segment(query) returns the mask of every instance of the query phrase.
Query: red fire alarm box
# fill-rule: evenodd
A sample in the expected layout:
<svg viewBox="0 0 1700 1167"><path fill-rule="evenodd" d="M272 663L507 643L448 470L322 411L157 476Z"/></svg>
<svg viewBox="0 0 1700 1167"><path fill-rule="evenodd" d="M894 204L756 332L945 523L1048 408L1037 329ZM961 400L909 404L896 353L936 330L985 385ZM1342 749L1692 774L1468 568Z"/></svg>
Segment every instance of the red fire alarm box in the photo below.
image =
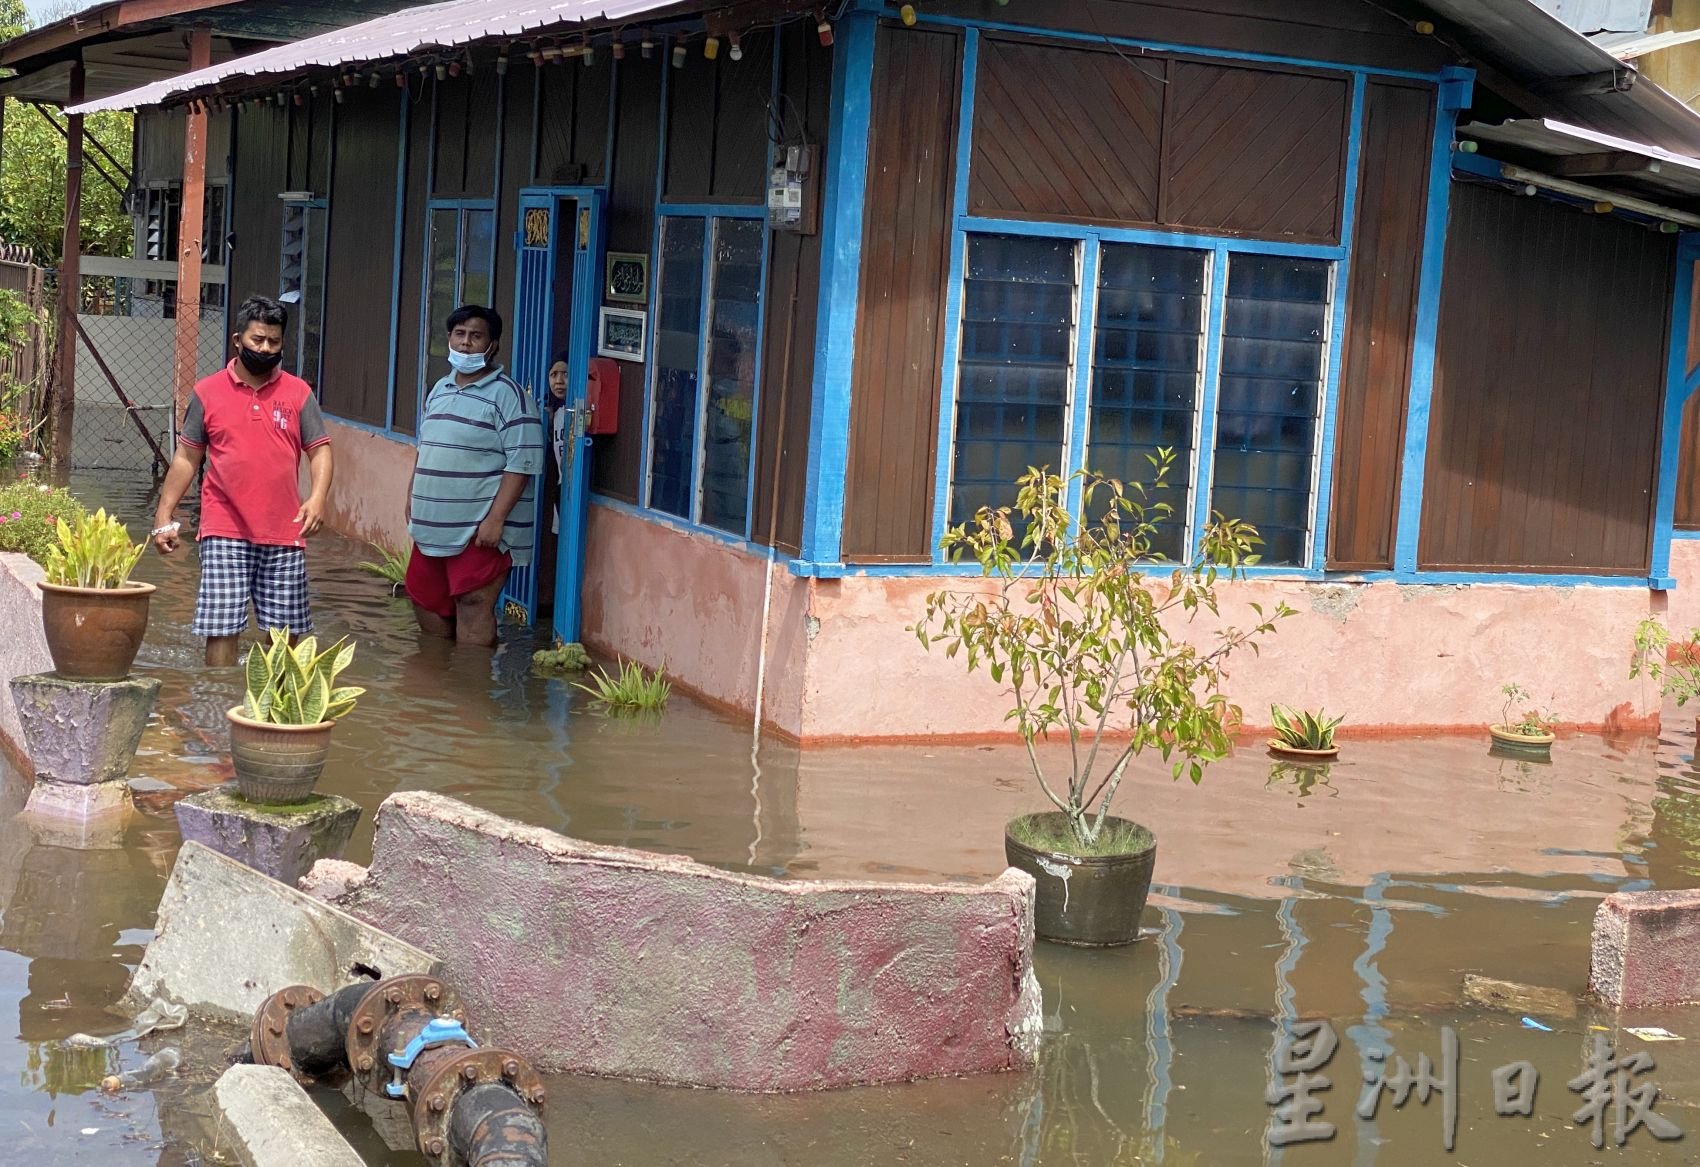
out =
<svg viewBox="0 0 1700 1167"><path fill-rule="evenodd" d="M587 374L586 403L589 412L585 432L591 436L617 433L620 408L620 375L619 362L611 358L597 357L590 360Z"/></svg>

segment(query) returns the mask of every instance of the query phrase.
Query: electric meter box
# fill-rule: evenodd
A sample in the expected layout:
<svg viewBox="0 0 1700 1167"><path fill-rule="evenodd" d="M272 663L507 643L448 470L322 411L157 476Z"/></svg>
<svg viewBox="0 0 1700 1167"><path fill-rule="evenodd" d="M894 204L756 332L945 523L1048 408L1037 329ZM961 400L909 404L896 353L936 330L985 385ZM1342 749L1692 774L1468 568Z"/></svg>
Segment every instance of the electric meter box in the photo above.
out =
<svg viewBox="0 0 1700 1167"><path fill-rule="evenodd" d="M767 204L769 226L775 230L812 235L818 232L818 201L819 187L817 171L818 148L812 145L783 147L778 157L780 162L770 173Z"/></svg>

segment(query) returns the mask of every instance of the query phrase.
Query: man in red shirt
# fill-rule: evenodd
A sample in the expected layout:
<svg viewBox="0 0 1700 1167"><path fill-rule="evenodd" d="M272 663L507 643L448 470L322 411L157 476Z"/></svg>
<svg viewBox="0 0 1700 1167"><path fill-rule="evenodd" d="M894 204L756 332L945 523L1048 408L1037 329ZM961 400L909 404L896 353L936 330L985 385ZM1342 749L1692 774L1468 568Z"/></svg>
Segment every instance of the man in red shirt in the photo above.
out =
<svg viewBox="0 0 1700 1167"><path fill-rule="evenodd" d="M169 555L181 545L173 513L205 461L198 539L201 573L193 632L206 638L206 664L217 667L236 664L240 634L248 627L250 602L261 630L281 629L298 638L312 631L305 558L305 540L321 527L332 476L331 448L316 398L306 382L280 369L288 316L282 303L263 297L250 297L237 310L233 337L238 354L225 369L197 383L180 429L177 449L163 486L152 535L157 551ZM303 452L310 464L311 491L305 503L299 498L298 469Z"/></svg>

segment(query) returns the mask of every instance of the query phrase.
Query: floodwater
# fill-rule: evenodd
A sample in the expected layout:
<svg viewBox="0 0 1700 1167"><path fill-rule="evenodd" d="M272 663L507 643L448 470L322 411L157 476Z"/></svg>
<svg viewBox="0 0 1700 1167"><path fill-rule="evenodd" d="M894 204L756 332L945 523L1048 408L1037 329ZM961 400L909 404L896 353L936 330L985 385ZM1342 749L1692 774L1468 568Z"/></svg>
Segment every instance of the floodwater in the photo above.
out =
<svg viewBox="0 0 1700 1167"><path fill-rule="evenodd" d="M1119 808L1156 829L1160 850L1147 939L1125 950L1084 953L1041 944L1035 956L1047 1021L1042 1060L1034 1072L787 1097L752 1097L581 1079L550 1081L548 1119L557 1163L835 1167L874 1164L1267 1164L1408 1167L1425 1164L1593 1164L1614 1153L1614 1107L1605 1105L1602 1152L1571 1117L1586 1101L1570 1088L1596 1035L1656 1061L1627 1084L1661 1088L1654 1110L1689 1134L1669 1143L1636 1129L1626 1145L1637 1164L1694 1163L1700 1140L1700 1010L1505 1012L1467 1004L1461 982L1469 972L1580 994L1586 983L1590 919L1600 897L1615 890L1700 887L1700 786L1691 716L1671 710L1662 737L1562 738L1548 764L1491 756L1484 739L1346 742L1341 762L1317 771L1277 767L1250 743L1193 789L1148 765ZM663 720L637 725L597 717L565 683L530 677L523 638L492 655L419 640L404 604L354 566L367 549L331 535L311 550L320 632L358 639L353 681L372 691L340 731L324 788L357 800L368 812L349 858L369 857L371 812L393 790L428 789L595 842L681 853L722 867L785 876L983 881L1002 869L1001 824L1036 803L1019 749L915 746L798 750L765 743L753 767L749 727L677 697ZM117 1034L127 1022L108 1013L142 952L178 842L169 799L225 779L221 712L238 696L234 676L206 674L188 632L195 562L147 557L142 573L162 587L141 665L164 689L133 774L174 788L141 795L143 810L122 839L81 851L10 821L25 792L14 774L0 792L0 1036L0 1130L0 1162L182 1165L209 1161L205 1092L231 1034L168 1033L92 1054L63 1048L71 1033ZM1322 1019L1339 1035L1313 1121L1333 1124L1332 1140L1268 1146L1278 1035ZM1443 1148L1444 1090L1359 1117L1359 1096L1381 1049L1389 1069L1426 1053L1457 1107L1455 1150ZM183 1073L150 1091L103 1097L95 1086L110 1069L135 1068L162 1045L184 1046ZM1522 1060L1540 1074L1530 1116L1496 1117L1492 1071ZM372 1164L418 1164L416 1155L387 1149L370 1120L329 1093L325 1105ZM137 488L72 483L142 526L153 508ZM1660 1025L1690 1040L1647 1044L1624 1029ZM1458 1038L1456 1067L1440 1058L1447 1030Z"/></svg>

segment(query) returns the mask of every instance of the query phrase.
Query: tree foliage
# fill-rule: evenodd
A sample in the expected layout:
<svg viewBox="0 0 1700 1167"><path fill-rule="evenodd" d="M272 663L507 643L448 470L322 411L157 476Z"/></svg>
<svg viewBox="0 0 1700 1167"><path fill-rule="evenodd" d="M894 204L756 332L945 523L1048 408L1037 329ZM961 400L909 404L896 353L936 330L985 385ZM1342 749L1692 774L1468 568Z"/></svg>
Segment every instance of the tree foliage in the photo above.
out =
<svg viewBox="0 0 1700 1167"><path fill-rule="evenodd" d="M944 589L928 596L925 618L912 628L924 646L963 656L969 672L984 669L1014 701L1005 719L1017 726L1041 791L1067 818L1081 853L1091 853L1105 828L1113 799L1131 762L1148 748L1170 763L1174 777L1200 782L1206 765L1227 755L1241 712L1223 692L1230 655L1242 649L1253 651L1292 610L1280 602L1270 614L1250 603L1257 622L1246 630L1221 625L1216 586L1257 562L1258 532L1246 522L1213 516L1190 563L1164 564L1153 555L1154 538L1174 508L1149 496L1166 488L1175 455L1164 448L1151 458L1156 477L1149 488L1081 470L1069 480L1032 468L1018 480L1015 506L981 509L971 521L948 531L941 544L952 562L976 561L985 579L980 586ZM1047 774L1034 745L1055 731L1069 740L1065 785ZM1202 614L1218 627L1183 639L1184 627ZM1068 501L1071 483L1079 489L1081 523Z"/></svg>
<svg viewBox="0 0 1700 1167"><path fill-rule="evenodd" d="M66 142L42 111L10 97L5 100L3 158L0 162L0 240L32 246L40 263L57 265L62 251L66 173ZM85 166L82 187L82 251L87 254L128 256L134 236L129 215L124 211L122 195L91 164ZM124 112L101 112L85 118L85 130L128 172L132 162L132 115ZM11 39L31 26L21 0L0 0L0 39ZM114 168L102 158L98 160L110 174Z"/></svg>

